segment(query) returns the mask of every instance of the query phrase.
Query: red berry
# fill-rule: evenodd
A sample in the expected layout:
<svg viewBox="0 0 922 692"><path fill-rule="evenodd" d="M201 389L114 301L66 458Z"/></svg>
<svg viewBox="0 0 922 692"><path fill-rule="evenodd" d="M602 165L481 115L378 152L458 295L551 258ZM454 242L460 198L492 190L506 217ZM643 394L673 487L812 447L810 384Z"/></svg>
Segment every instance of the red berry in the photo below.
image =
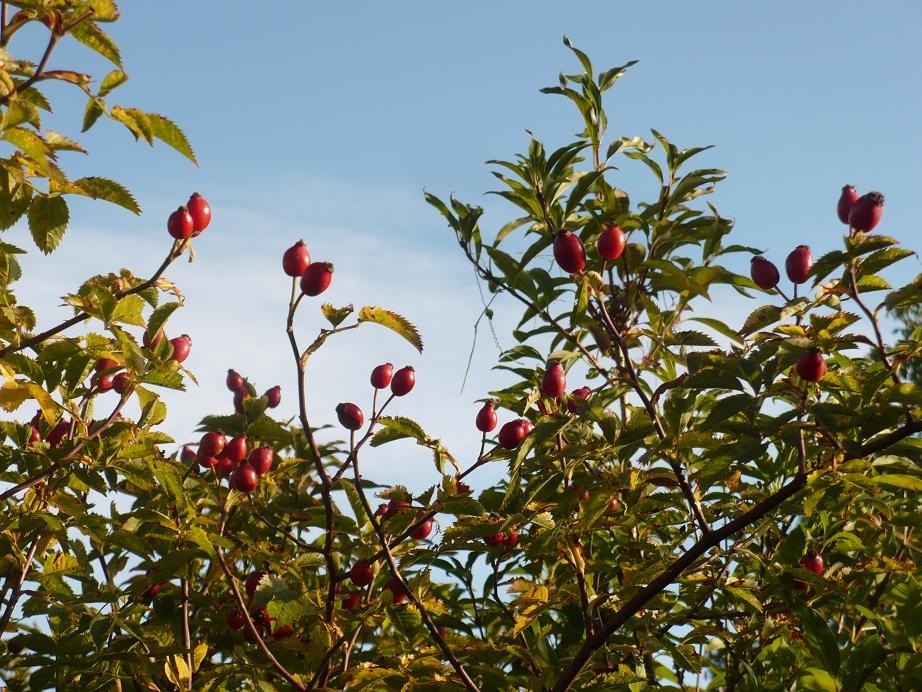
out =
<svg viewBox="0 0 922 692"><path fill-rule="evenodd" d="M119 363L113 359L105 357L97 360L95 366L95 370L97 373L102 371L120 367Z"/></svg>
<svg viewBox="0 0 922 692"><path fill-rule="evenodd" d="M197 454L197 457L199 465L204 468L216 468L221 463L219 458L215 456L203 455L200 450Z"/></svg>
<svg viewBox="0 0 922 692"><path fill-rule="evenodd" d="M554 256L557 262L563 270L571 274L579 272L585 267L586 261L586 255L580 238L568 230L559 232L554 240L553 249Z"/></svg>
<svg viewBox="0 0 922 692"><path fill-rule="evenodd" d="M264 395L267 400L267 404L268 408L275 408L281 403L281 389L279 385L277 385L265 391Z"/></svg>
<svg viewBox="0 0 922 692"><path fill-rule="evenodd" d="M245 435L239 435L232 438L226 445L223 451L224 456L230 458L233 462L238 463L242 462L247 456L247 444Z"/></svg>
<svg viewBox="0 0 922 692"><path fill-rule="evenodd" d="M433 523L432 519L428 519L411 532L411 538L418 540L423 540L429 536L433 527Z"/></svg>
<svg viewBox="0 0 922 692"><path fill-rule="evenodd" d="M262 571L257 571L250 574L245 581L245 592L248 598L252 599L263 577L266 576L266 572Z"/></svg>
<svg viewBox="0 0 922 692"><path fill-rule="evenodd" d="M545 397L554 398L561 396L566 391L566 377L562 366L559 362L551 361L548 364L541 383L541 392Z"/></svg>
<svg viewBox="0 0 922 692"><path fill-rule="evenodd" d="M168 218L167 225L168 233L173 237L177 239L187 239L193 236L194 228L194 221L187 208L181 205L176 211L172 212Z"/></svg>
<svg viewBox="0 0 922 692"><path fill-rule="evenodd" d="M785 267L788 278L795 284L799 284L805 282L813 265L812 255L809 246L805 245L799 245L786 257Z"/></svg>
<svg viewBox="0 0 922 692"><path fill-rule="evenodd" d="M247 463L255 470L257 474L261 475L267 472L271 467L273 463L273 448L264 445L251 451Z"/></svg>
<svg viewBox="0 0 922 692"><path fill-rule="evenodd" d="M478 430L484 433L488 433L494 430L497 424L498 420L493 402L487 401L476 415L475 423Z"/></svg>
<svg viewBox="0 0 922 692"><path fill-rule="evenodd" d="M383 588L391 591L392 597L392 604L397 605L408 598L408 592L397 578L393 578L384 584Z"/></svg>
<svg viewBox="0 0 922 692"><path fill-rule="evenodd" d="M376 389L383 389L388 387L391 383L394 370L392 364L388 362L377 366L372 371L370 377L371 385Z"/></svg>
<svg viewBox="0 0 922 692"><path fill-rule="evenodd" d="M40 442L42 439L41 433L38 427L34 425L30 425L30 431L29 444L34 444Z"/></svg>
<svg viewBox="0 0 922 692"><path fill-rule="evenodd" d="M223 450L227 441L225 436L219 432L207 432L202 437L200 441L198 451L199 457L212 456L218 456Z"/></svg>
<svg viewBox="0 0 922 692"><path fill-rule="evenodd" d="M486 535L483 540L488 547L495 547L502 544L504 538L504 534L499 532Z"/></svg>
<svg viewBox="0 0 922 692"><path fill-rule="evenodd" d="M361 601L362 592L356 590L352 590L342 599L342 606L344 610L353 611L358 607Z"/></svg>
<svg viewBox="0 0 922 692"><path fill-rule="evenodd" d="M583 402L588 399L592 392L591 388L587 386L583 386L572 391L567 400L567 408L570 413L575 413L584 405Z"/></svg>
<svg viewBox="0 0 922 692"><path fill-rule="evenodd" d="M391 518L399 514L407 508L411 507L411 503L402 500L392 499L387 503L384 515L385 520Z"/></svg>
<svg viewBox="0 0 922 692"><path fill-rule="evenodd" d="M196 452L186 445L181 452L181 460L186 463L190 463L196 460L197 456Z"/></svg>
<svg viewBox="0 0 922 692"><path fill-rule="evenodd" d="M613 497L610 501L607 509L605 514L610 516L615 514L619 510L620 506L620 502L617 497Z"/></svg>
<svg viewBox="0 0 922 692"><path fill-rule="evenodd" d="M302 293L309 296L317 296L324 292L330 285L332 278L334 268L332 263L327 262L316 262L309 265L301 277L300 284Z"/></svg>
<svg viewBox="0 0 922 692"><path fill-rule="evenodd" d="M233 400L234 409L236 413L241 415L245 413L244 404L244 399L246 398L246 394L242 390L234 393Z"/></svg>
<svg viewBox="0 0 922 692"><path fill-rule="evenodd" d="M310 254L306 245L303 240L300 240L284 252L282 260L283 271L289 276L294 277L299 277L303 275L311 263Z"/></svg>
<svg viewBox="0 0 922 692"><path fill-rule="evenodd" d="M247 391L247 387L245 379L238 372L233 369L228 369L226 380L226 387L232 392Z"/></svg>
<svg viewBox="0 0 922 692"><path fill-rule="evenodd" d="M859 198L857 191L852 185L845 185L842 189L840 197L837 204L837 214L840 221L845 224L849 224L849 213L853 205Z"/></svg>
<svg viewBox="0 0 922 692"><path fill-rule="evenodd" d="M227 456L226 451L220 456L216 457L217 462L214 467L216 474L222 478L226 477L232 474L237 466L236 462Z"/></svg>
<svg viewBox="0 0 922 692"><path fill-rule="evenodd" d="M534 429L535 425L530 421L526 419L522 419L521 424L523 429L526 436Z"/></svg>
<svg viewBox="0 0 922 692"><path fill-rule="evenodd" d="M239 610L234 610L227 614L227 624L230 629L237 630L242 629L245 625L245 619Z"/></svg>
<svg viewBox="0 0 922 692"><path fill-rule="evenodd" d="M69 420L62 418L49 433L47 437L47 441L52 448L57 447L64 438L68 435L71 424Z"/></svg>
<svg viewBox="0 0 922 692"><path fill-rule="evenodd" d="M799 376L805 380L815 382L822 378L826 372L826 365L824 360L818 349L812 348L800 357L796 364L796 370Z"/></svg>
<svg viewBox="0 0 922 692"><path fill-rule="evenodd" d="M157 582L146 589L142 595L142 599L148 600L152 598L158 594L166 582Z"/></svg>
<svg viewBox="0 0 922 692"><path fill-rule="evenodd" d="M849 226L854 230L865 232L873 230L879 222L883 213L884 197L880 192L871 192L860 197L852 206L849 212L848 219Z"/></svg>
<svg viewBox="0 0 922 692"><path fill-rule="evenodd" d="M162 329L159 329L153 336L149 336L146 330L143 336L143 343L147 348L154 349L158 345L165 335Z"/></svg>
<svg viewBox="0 0 922 692"><path fill-rule="evenodd" d="M178 363L181 363L185 361L189 355L191 348L191 338L187 333L169 340L173 348L172 359Z"/></svg>
<svg viewBox="0 0 922 692"><path fill-rule="evenodd" d="M293 633L293 626L290 624L286 624L272 632L272 637L276 639L280 639L290 637Z"/></svg>
<svg viewBox="0 0 922 692"><path fill-rule="evenodd" d="M817 575L822 575L824 570L824 562L821 555L814 553L809 553L803 557L800 562L801 567L812 572Z"/></svg>
<svg viewBox="0 0 922 692"><path fill-rule="evenodd" d="M406 366L395 372L390 385L392 393L396 396L403 396L409 393L415 387L415 369L411 366Z"/></svg>
<svg viewBox="0 0 922 692"><path fill-rule="evenodd" d="M387 517L388 508L388 504L380 504L374 513L374 516L376 519L385 518Z"/></svg>
<svg viewBox="0 0 922 692"><path fill-rule="evenodd" d="M210 223L212 214L210 206L206 199L196 192L191 195L187 203L186 207L193 223L193 229L192 236L196 238Z"/></svg>
<svg viewBox="0 0 922 692"><path fill-rule="evenodd" d="M500 429L498 436L500 446L508 450L513 450L520 444L527 434L527 429L522 418L505 423Z"/></svg>
<svg viewBox="0 0 922 692"><path fill-rule="evenodd" d="M107 392L113 389L115 376L112 372L108 374L95 377L95 386L100 393Z"/></svg>
<svg viewBox="0 0 922 692"><path fill-rule="evenodd" d="M354 564L350 570L349 575L350 580L357 586L362 587L366 586L372 582L374 577L373 573L369 564L363 560L359 560Z"/></svg>
<svg viewBox="0 0 922 692"><path fill-rule="evenodd" d="M769 290L776 287L780 279L779 271L775 265L770 261L761 256L754 256L751 260L750 274L753 281L756 285L765 290Z"/></svg>
<svg viewBox="0 0 922 692"><path fill-rule="evenodd" d="M615 260L619 258L624 251L626 244L626 237L622 229L617 225L611 225L602 232L597 241L597 248L600 256L607 260Z"/></svg>
<svg viewBox="0 0 922 692"><path fill-rule="evenodd" d="M364 425L364 417L362 411L357 405L347 402L338 404L335 410L339 421L346 429L353 430L358 430Z"/></svg>
<svg viewBox="0 0 922 692"><path fill-rule="evenodd" d="M252 467L247 464L242 464L234 471L231 480L231 484L237 491L250 493L255 490L258 484L259 479L259 475Z"/></svg>
<svg viewBox="0 0 922 692"><path fill-rule="evenodd" d="M516 531L511 532L503 535L502 541L503 545L508 547L512 547L516 545L520 534Z"/></svg>
<svg viewBox="0 0 922 692"><path fill-rule="evenodd" d="M119 372L114 376L112 384L116 392L121 395L125 394L131 384L127 373L123 372Z"/></svg>

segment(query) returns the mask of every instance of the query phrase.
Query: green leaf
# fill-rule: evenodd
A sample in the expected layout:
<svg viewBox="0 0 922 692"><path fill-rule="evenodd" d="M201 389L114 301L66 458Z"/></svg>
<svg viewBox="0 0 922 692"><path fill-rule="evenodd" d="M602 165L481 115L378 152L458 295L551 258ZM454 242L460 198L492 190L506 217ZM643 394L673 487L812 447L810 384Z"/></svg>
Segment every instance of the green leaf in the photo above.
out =
<svg viewBox="0 0 922 692"><path fill-rule="evenodd" d="M372 322L391 329L403 337L421 353L423 349L423 344L416 327L401 315L379 307L365 306L359 312L359 322Z"/></svg>
<svg viewBox="0 0 922 692"><path fill-rule="evenodd" d="M70 194L77 194L96 199L101 199L120 206L136 214L140 214L141 210L131 193L123 186L115 181L96 176L82 178L72 181L64 191Z"/></svg>
<svg viewBox="0 0 922 692"><path fill-rule="evenodd" d="M840 664L840 655L835 636L824 618L818 613L807 605L801 603L792 608L795 612L803 627L805 638L826 670L834 675L838 672Z"/></svg>
<svg viewBox="0 0 922 692"><path fill-rule="evenodd" d="M427 440L428 436L420 424L406 417L383 417L379 419L379 424L384 427L374 434L370 444L374 447L382 445L395 440L409 438L414 439L421 443Z"/></svg>
<svg viewBox="0 0 922 692"><path fill-rule="evenodd" d="M49 146L42 137L30 130L16 127L8 129L3 133L2 138L20 149L23 153L39 162L42 162L49 156L54 154Z"/></svg>
<svg viewBox="0 0 922 692"><path fill-rule="evenodd" d="M128 80L128 75L118 68L108 73L102 81L98 92L98 96L103 97Z"/></svg>
<svg viewBox="0 0 922 692"><path fill-rule="evenodd" d="M84 115L82 127L82 132L87 132L106 111L106 102L101 98L90 98L87 102L84 111Z"/></svg>
<svg viewBox="0 0 922 692"><path fill-rule="evenodd" d="M916 492L922 491L922 479L915 476L904 474L885 474L871 477L873 481L878 484L909 490Z"/></svg>
<svg viewBox="0 0 922 692"><path fill-rule="evenodd" d="M326 303L321 305L321 311L324 317L330 322L333 327L339 326L354 310L354 308L352 304L339 308L332 307L332 304Z"/></svg>
<svg viewBox="0 0 922 692"><path fill-rule="evenodd" d="M144 139L148 144L153 145L153 135L151 127L146 114L144 112L134 108L127 108L120 106L114 106L109 115L114 119L122 123L135 137L135 139Z"/></svg>
<svg viewBox="0 0 922 692"><path fill-rule="evenodd" d="M49 130L45 132L45 138L49 146L55 151L74 151L86 154L87 152L80 144L56 132Z"/></svg>
<svg viewBox="0 0 922 692"><path fill-rule="evenodd" d="M121 56L118 47L111 37L99 28L95 23L86 21L74 26L69 33L79 42L100 54L105 58L119 67L122 67Z"/></svg>
<svg viewBox="0 0 922 692"><path fill-rule="evenodd" d="M747 318L743 326L740 330L740 334L745 335L751 334L781 319L782 308L771 305L764 305L753 311Z"/></svg>
<svg viewBox="0 0 922 692"><path fill-rule="evenodd" d="M28 218L30 231L37 246L45 255L49 254L58 247L66 230L69 219L68 207L66 202L61 196L48 196L42 195L34 198L30 206Z"/></svg>
<svg viewBox="0 0 922 692"><path fill-rule="evenodd" d="M197 161L193 151L185 135L179 127L172 121L161 115L153 113L146 113L146 121L149 126L152 135L180 153L192 162L197 165Z"/></svg>

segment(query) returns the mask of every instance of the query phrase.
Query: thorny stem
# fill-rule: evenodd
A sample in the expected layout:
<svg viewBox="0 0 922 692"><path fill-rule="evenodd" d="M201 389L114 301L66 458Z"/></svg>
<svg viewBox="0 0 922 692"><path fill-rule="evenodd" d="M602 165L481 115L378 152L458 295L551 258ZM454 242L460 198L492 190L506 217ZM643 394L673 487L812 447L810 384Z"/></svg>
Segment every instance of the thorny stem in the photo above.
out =
<svg viewBox="0 0 922 692"><path fill-rule="evenodd" d="M417 608L426 627L439 648L461 679L465 687L472 692L479 692L479 689L449 646L435 624L422 602L410 588L400 571L394 558L383 530L375 517L361 483L361 476L357 456L353 454L353 466L356 489L363 507L378 539L391 572L401 588Z"/></svg>
<svg viewBox="0 0 922 692"><path fill-rule="evenodd" d="M12 589L7 606L0 618L0 633L5 631L9 623L16 605L23 586L26 580L36 553L37 547L43 536L43 528L39 528L35 532L24 564L20 572L19 577Z"/></svg>

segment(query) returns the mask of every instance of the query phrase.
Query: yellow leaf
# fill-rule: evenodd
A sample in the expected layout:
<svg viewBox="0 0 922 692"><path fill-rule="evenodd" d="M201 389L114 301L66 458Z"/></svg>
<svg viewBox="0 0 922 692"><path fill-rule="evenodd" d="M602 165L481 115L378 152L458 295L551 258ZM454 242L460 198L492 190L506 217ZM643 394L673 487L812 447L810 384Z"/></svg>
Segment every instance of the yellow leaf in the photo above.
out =
<svg viewBox="0 0 922 692"><path fill-rule="evenodd" d="M194 671L198 671L200 666L206 655L208 650L207 642L203 642L196 646L193 653L193 663Z"/></svg>
<svg viewBox="0 0 922 692"><path fill-rule="evenodd" d="M55 422L57 418L58 406L47 391L37 384L33 383L25 383L30 396L38 402L46 421L50 424Z"/></svg>
<svg viewBox="0 0 922 692"><path fill-rule="evenodd" d="M28 389L20 383L13 381L7 381L0 389L0 407L9 412L15 411L29 396Z"/></svg>

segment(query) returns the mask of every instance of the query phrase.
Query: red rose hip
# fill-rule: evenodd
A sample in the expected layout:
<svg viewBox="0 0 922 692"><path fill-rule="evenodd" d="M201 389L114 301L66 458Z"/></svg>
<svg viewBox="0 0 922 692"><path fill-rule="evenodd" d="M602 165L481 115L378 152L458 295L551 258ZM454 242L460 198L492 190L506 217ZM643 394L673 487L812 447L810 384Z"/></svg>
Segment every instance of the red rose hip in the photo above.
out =
<svg viewBox="0 0 922 692"><path fill-rule="evenodd" d="M310 265L310 255L307 247L303 240L300 240L284 252L282 260L283 271L289 276L294 277L299 277L303 275Z"/></svg>
<svg viewBox="0 0 922 692"><path fill-rule="evenodd" d="M611 225L604 230L600 235L597 241L597 249L601 257L607 260L612 261L618 259L624 251L626 244L626 237L622 229L617 225Z"/></svg>
<svg viewBox="0 0 922 692"><path fill-rule="evenodd" d="M260 475L266 473L271 467L273 463L273 448L264 445L255 449L250 452L247 463Z"/></svg>
<svg viewBox="0 0 922 692"><path fill-rule="evenodd" d="M407 591L398 579L393 578L386 582L383 588L391 591L392 597L392 604L396 605L401 603L407 599L409 595Z"/></svg>
<svg viewBox="0 0 922 692"><path fill-rule="evenodd" d="M187 208L181 205L177 210L171 213L167 221L167 229L169 234L173 237L180 240L187 239L193 236L194 228L194 221Z"/></svg>
<svg viewBox="0 0 922 692"><path fill-rule="evenodd" d="M231 480L232 487L238 491L248 493L254 491L258 485L259 480L259 476L253 468L246 464L242 464L233 473Z"/></svg>
<svg viewBox="0 0 922 692"><path fill-rule="evenodd" d="M770 261L761 256L754 256L751 261L750 273L753 281L756 285L764 290L770 290L775 288L779 282L780 278L779 272L776 266Z"/></svg>
<svg viewBox="0 0 922 692"><path fill-rule="evenodd" d="M520 444L527 434L528 431L522 419L517 419L506 423L501 427L498 436L498 440L501 447L508 450L513 450Z"/></svg>
<svg viewBox="0 0 922 692"><path fill-rule="evenodd" d="M359 560L354 564L350 570L349 575L350 580L357 586L362 587L366 586L372 582L374 577L370 566L365 560Z"/></svg>
<svg viewBox="0 0 922 692"><path fill-rule="evenodd" d="M818 349L812 348L800 357L796 364L796 369L797 373L801 378L810 382L815 382L821 379L826 372L826 365L824 360Z"/></svg>
<svg viewBox="0 0 922 692"><path fill-rule="evenodd" d="M427 519L415 529L410 534L413 539L419 540L423 540L429 536L433 527L433 523L432 519Z"/></svg>
<svg viewBox="0 0 922 692"><path fill-rule="evenodd" d="M326 262L316 262L309 265L301 277L300 284L302 293L308 296L317 296L324 292L330 286L334 269L333 264Z"/></svg>
<svg viewBox="0 0 922 692"><path fill-rule="evenodd" d="M559 362L553 361L548 363L547 368L543 376L541 384L541 392L545 397L554 398L561 396L566 390L566 380L565 373L562 366Z"/></svg>
<svg viewBox="0 0 922 692"><path fill-rule="evenodd" d="M785 266L787 276L794 284L800 284L805 282L813 265L812 255L809 246L805 245L799 245L790 253L786 259Z"/></svg>
<svg viewBox="0 0 922 692"><path fill-rule="evenodd" d="M236 463L242 462L247 456L247 444L246 437L242 435L237 435L227 442L223 451L223 455L229 458Z"/></svg>
<svg viewBox="0 0 922 692"><path fill-rule="evenodd" d="M871 192L857 199L849 211L848 221L850 228L856 231L867 232L873 230L877 225L882 217L884 202L884 196L879 192Z"/></svg>
<svg viewBox="0 0 922 692"><path fill-rule="evenodd" d="M191 338L187 333L169 340L173 348L171 359L179 363L184 362L189 356L191 349Z"/></svg>
<svg viewBox="0 0 922 692"><path fill-rule="evenodd" d="M210 223L212 214L210 206L206 199L196 192L191 195L186 205L188 212L192 219L193 225L192 237L197 237Z"/></svg>
<svg viewBox="0 0 922 692"><path fill-rule="evenodd" d="M370 377L370 384L376 389L383 389L388 387L391 383L394 371L392 364L388 362L377 366L372 371Z"/></svg>
<svg viewBox="0 0 922 692"><path fill-rule="evenodd" d="M845 224L849 224L849 213L853 205L859 198L857 191L852 185L845 185L842 189L840 197L837 204L837 215L840 221Z"/></svg>
<svg viewBox="0 0 922 692"><path fill-rule="evenodd" d="M227 442L226 438L222 433L216 432L207 432L202 437L200 441L198 451L199 457L218 456L223 450Z"/></svg>
<svg viewBox="0 0 922 692"><path fill-rule="evenodd" d="M358 430L364 425L364 417L360 408L353 403L347 402L338 404L335 410L339 421L346 429L353 430Z"/></svg>
<svg viewBox="0 0 922 692"><path fill-rule="evenodd" d="M246 382L242 375L233 369L229 369L226 378L226 386L231 392L246 391L247 387Z"/></svg>
<svg viewBox="0 0 922 692"><path fill-rule="evenodd" d="M264 395L267 400L267 404L268 408L275 408L280 405L281 399L281 389L279 385L276 385L266 391Z"/></svg>
<svg viewBox="0 0 922 692"><path fill-rule="evenodd" d="M801 567L818 575L822 575L824 570L824 562L822 556L816 553L809 553L803 557L800 562Z"/></svg>
<svg viewBox="0 0 922 692"><path fill-rule="evenodd" d="M486 402L476 415L475 424L478 430L484 433L489 433L495 429L498 421L497 415L494 406L493 402Z"/></svg>
<svg viewBox="0 0 922 692"><path fill-rule="evenodd" d="M396 396L403 396L409 393L415 387L415 369L411 366L406 366L395 372L390 384L392 393Z"/></svg>
<svg viewBox="0 0 922 692"><path fill-rule="evenodd" d="M592 392L591 388L587 386L583 386L572 391L567 400L567 408L570 413L576 413L581 407L585 405L584 402L588 399Z"/></svg>
<svg viewBox="0 0 922 692"><path fill-rule="evenodd" d="M553 251L555 259L560 267L565 271L569 273L578 273L585 267L586 261L586 256L581 239L571 231L565 230L556 235L553 245Z"/></svg>
<svg viewBox="0 0 922 692"><path fill-rule="evenodd" d="M348 611L353 611L358 607L361 601L361 591L353 590L348 593L342 600L342 608Z"/></svg>

